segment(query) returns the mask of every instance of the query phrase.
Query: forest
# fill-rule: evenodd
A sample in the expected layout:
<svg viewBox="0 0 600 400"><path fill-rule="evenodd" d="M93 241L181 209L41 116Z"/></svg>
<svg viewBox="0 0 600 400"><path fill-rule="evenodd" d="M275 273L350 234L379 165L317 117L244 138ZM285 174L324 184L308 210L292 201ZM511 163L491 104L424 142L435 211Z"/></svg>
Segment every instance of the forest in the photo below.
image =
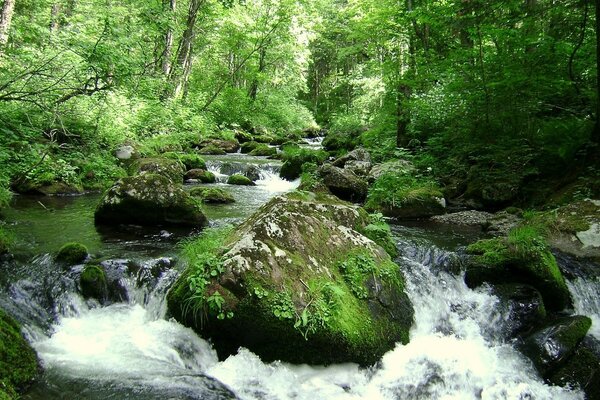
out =
<svg viewBox="0 0 600 400"><path fill-rule="evenodd" d="M292 398L436 398L479 392L481 398L597 399L600 392L600 119L600 0L0 0L0 399L58 399L63 392L79 398L283 399ZM116 316L136 324L163 345L167 336L188 343L196 358L187 358L179 344L168 343L181 360L159 379L160 391L146 376L165 352L156 347L123 351L135 386L100 384L97 377L115 366L96 354L82 360L72 347L60 348L60 334L77 335L89 317L91 326L105 322L107 331L128 331ZM484 350L469 347L464 353L498 358L497 349L507 344L511 356L491 363L528 371L521 376L502 370L484 372L448 361L463 355L445 355L428 363L440 369L421 373L421 384L409 385L410 356L435 348L459 348L485 341ZM280 361L311 366L356 363L349 384L330 370L331 385L303 386L300 369L288 388ZM229 354L239 377L252 365L274 368L277 384L232 377L220 369ZM544 340L555 334L565 343L560 357L543 353ZM195 372L193 384L181 381L180 365ZM70 339L73 344L89 336L105 343L90 330ZM89 374L85 376L59 369L68 364ZM481 336L472 337L467 320L479 326ZM110 320L102 312L123 303ZM147 320L177 325L147 327ZM421 299L456 299L434 304ZM66 326L76 314L80 325ZM183 324L199 335L191 339ZM84 391L93 380L93 395Z"/></svg>

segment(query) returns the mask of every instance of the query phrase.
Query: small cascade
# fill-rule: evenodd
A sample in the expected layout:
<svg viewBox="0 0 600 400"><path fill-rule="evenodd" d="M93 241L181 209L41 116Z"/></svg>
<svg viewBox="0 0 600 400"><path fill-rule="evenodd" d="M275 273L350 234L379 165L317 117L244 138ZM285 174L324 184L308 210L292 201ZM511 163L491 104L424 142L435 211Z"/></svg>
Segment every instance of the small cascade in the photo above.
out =
<svg viewBox="0 0 600 400"><path fill-rule="evenodd" d="M600 340L600 277L590 278L587 279L579 277L571 281L566 281L573 299L575 314L589 316L592 320L592 326L589 331L588 334L599 340Z"/></svg>
<svg viewBox="0 0 600 400"><path fill-rule="evenodd" d="M300 142L300 147L315 150L319 150L323 148L323 143L324 137L318 137L314 138L303 138L301 144Z"/></svg>

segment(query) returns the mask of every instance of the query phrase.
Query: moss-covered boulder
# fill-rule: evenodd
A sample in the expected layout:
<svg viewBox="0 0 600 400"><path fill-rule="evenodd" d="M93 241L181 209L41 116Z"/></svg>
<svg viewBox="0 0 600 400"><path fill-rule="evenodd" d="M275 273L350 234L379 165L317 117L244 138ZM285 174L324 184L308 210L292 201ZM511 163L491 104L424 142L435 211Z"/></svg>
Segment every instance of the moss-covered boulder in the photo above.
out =
<svg viewBox="0 0 600 400"><path fill-rule="evenodd" d="M187 181L199 181L203 183L215 183L216 179L215 175L211 172L203 169L193 169L185 173L184 179Z"/></svg>
<svg viewBox="0 0 600 400"><path fill-rule="evenodd" d="M570 294L564 278L550 249L542 237L528 228L516 228L506 237L482 240L470 245L467 250L473 256L468 264L465 276L466 283L471 287L479 286L484 282L495 283L524 283L535 287L541 294L547 309L553 311L560 311L571 305Z"/></svg>
<svg viewBox="0 0 600 400"><path fill-rule="evenodd" d="M204 147L203 147L198 150L198 153L202 155L226 155L227 153L226 151L214 145L209 145Z"/></svg>
<svg viewBox="0 0 600 400"><path fill-rule="evenodd" d="M64 263L69 265L73 265L81 263L88 257L88 251L87 247L82 244L75 242L71 242L63 245L59 250L55 258L56 261Z"/></svg>
<svg viewBox="0 0 600 400"><path fill-rule="evenodd" d="M331 193L343 200L355 202L362 202L366 199L368 188L366 181L360 178L353 173L344 169L333 166L329 164L326 164L319 168L318 173L324 185L328 188Z"/></svg>
<svg viewBox="0 0 600 400"><path fill-rule="evenodd" d="M251 156L273 156L277 154L277 149L266 144L260 144L252 150L249 154Z"/></svg>
<svg viewBox="0 0 600 400"><path fill-rule="evenodd" d="M194 199L179 185L174 184L162 175L154 174L145 174L138 176L130 177L119 180L113 187L109 189L101 200L95 211L95 223L104 225L135 224L149 226L159 225L200 226L206 225L207 221L201 209L199 202Z"/></svg>
<svg viewBox="0 0 600 400"><path fill-rule="evenodd" d="M199 145L200 148L216 148L220 149L226 153L236 153L240 148L240 144L238 140L232 140L212 139L203 140Z"/></svg>
<svg viewBox="0 0 600 400"><path fill-rule="evenodd" d="M303 165L307 163L313 163L316 165L322 165L328 156L326 152L322 150L316 150L301 148L296 145L288 145L283 148L282 158L283 162L280 172L280 177L287 180L294 180L300 177L302 173Z"/></svg>
<svg viewBox="0 0 600 400"><path fill-rule="evenodd" d="M197 154L189 153L184 153L168 152L163 154L163 157L180 161L184 166L186 171L197 169L206 169L206 164L204 159Z"/></svg>
<svg viewBox="0 0 600 400"><path fill-rule="evenodd" d="M368 178L369 182L373 182L381 177L386 174L392 173L398 175L408 175L408 176L416 174L416 168L413 163L407 160L396 160L374 165L370 170Z"/></svg>
<svg viewBox="0 0 600 400"><path fill-rule="evenodd" d="M564 317L548 323L530 336L526 338L521 348L524 354L528 356L542 376L546 377L566 362L571 355L576 351L578 345L584 338L592 323L590 318L583 316L573 316L569 317Z"/></svg>
<svg viewBox="0 0 600 400"><path fill-rule="evenodd" d="M38 360L35 352L22 335L18 323L0 308L0 398L12 399L16 399L18 392L33 382L38 373Z"/></svg>
<svg viewBox="0 0 600 400"><path fill-rule="evenodd" d="M245 154L249 153L260 146L262 144L255 141L248 141L250 142L243 143L241 146L241 153Z"/></svg>
<svg viewBox="0 0 600 400"><path fill-rule="evenodd" d="M398 342L406 343L413 318L413 308L404 290L404 280L399 268L382 248L358 232L372 222L363 210L329 196L319 196L305 192L295 192L272 200L236 229L217 237L209 235L195 243L192 257L187 257L189 266L168 295L169 311L180 321L192 327L212 340L221 357L235 353L240 346L246 347L260 356L263 361L280 360L297 363L325 364L350 361L366 365L374 363Z"/></svg>
<svg viewBox="0 0 600 400"><path fill-rule="evenodd" d="M136 161L133 167L133 174L156 174L161 175L173 182L178 183L182 183L185 172L184 165L178 160L167 158L144 158Z"/></svg>
<svg viewBox="0 0 600 400"><path fill-rule="evenodd" d="M424 178L406 174L402 172L388 172L378 177L369 189L366 208L371 211L377 211L388 217L403 219L427 218L436 215L445 213L446 203L442 193L436 183L431 180Z"/></svg>
<svg viewBox="0 0 600 400"><path fill-rule="evenodd" d="M234 197L229 193L223 189L211 187L197 187L190 190L190 195L201 198L204 203L219 204L223 204L234 203L235 201Z"/></svg>
<svg viewBox="0 0 600 400"><path fill-rule="evenodd" d="M80 184L71 183L67 183L60 181L48 181L50 182L30 180L26 179L13 185L12 188L16 193L26 194L52 196L55 195L75 195L83 193L83 189Z"/></svg>
<svg viewBox="0 0 600 400"><path fill-rule="evenodd" d="M95 265L86 265L80 275L80 282L81 292L84 298L93 298L103 302L108 296L108 285L105 271L101 266Z"/></svg>
<svg viewBox="0 0 600 400"><path fill-rule="evenodd" d="M233 185L248 186L253 186L256 184L253 182L247 177L243 175L239 174L235 174L228 177L227 184Z"/></svg>

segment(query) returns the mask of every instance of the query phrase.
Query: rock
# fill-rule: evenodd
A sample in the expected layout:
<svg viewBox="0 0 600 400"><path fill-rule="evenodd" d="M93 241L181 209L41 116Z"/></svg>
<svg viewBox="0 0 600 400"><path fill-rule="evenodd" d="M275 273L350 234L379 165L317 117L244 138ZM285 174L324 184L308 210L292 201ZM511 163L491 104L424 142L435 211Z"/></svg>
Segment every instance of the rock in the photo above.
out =
<svg viewBox="0 0 600 400"><path fill-rule="evenodd" d="M380 164L374 165L369 173L368 180L369 182L373 182L388 173L393 173L399 175L411 175L415 173L416 169L413 164L409 161L405 160L396 160Z"/></svg>
<svg viewBox="0 0 600 400"><path fill-rule="evenodd" d="M235 174L228 177L227 184L234 185L249 186L253 186L256 184L250 180L250 179L243 175Z"/></svg>
<svg viewBox="0 0 600 400"><path fill-rule="evenodd" d="M198 150L198 153L202 155L226 155L227 153L226 151L219 147L213 145L210 145L203 147Z"/></svg>
<svg viewBox="0 0 600 400"><path fill-rule="evenodd" d="M176 185L161 175L148 173L143 175L125 178L118 181L102 198L95 212L95 223L104 225L135 224L149 226L159 225L200 226L206 225L207 221L198 202L191 198L180 185Z"/></svg>
<svg viewBox="0 0 600 400"><path fill-rule="evenodd" d="M398 257L398 251L397 246L391 235L390 227L384 222L375 222L377 223L372 223L360 230L361 233L385 249L388 254L393 258Z"/></svg>
<svg viewBox="0 0 600 400"><path fill-rule="evenodd" d="M210 147L211 148L216 148L220 149L226 153L236 153L240 148L240 143L236 140L228 140L212 139L208 139L202 141L199 145L199 147L204 148Z"/></svg>
<svg viewBox="0 0 600 400"><path fill-rule="evenodd" d="M213 342L221 358L236 353L240 346L246 347L267 362L278 360L296 363L327 364L337 362L356 362L366 366L375 363L398 342L406 343L413 318L413 308L404 291L404 281L398 266L393 263L385 250L355 230L366 227L370 222L365 211L330 196L319 196L305 192L296 192L272 199L244 223L221 238L207 238L205 244L197 244L204 254L208 242L217 243L213 258L203 255L209 261L204 268L218 272L204 288L204 298L209 299L219 293L221 308L216 311L206 307L208 314L202 324L193 316L189 278L199 263L186 271L168 294L169 310L177 319L191 326ZM210 265L221 265L215 269Z"/></svg>
<svg viewBox="0 0 600 400"><path fill-rule="evenodd" d="M502 284L493 286L493 292L500 300L500 308L508 317L503 326L503 334L506 339L510 339L515 337L519 334L526 334L532 331L542 321L546 318L546 312L542 297L538 290L529 285L521 284Z"/></svg>
<svg viewBox="0 0 600 400"><path fill-rule="evenodd" d="M248 166L244 172L244 176L245 176L249 179L254 182L258 181L261 177L261 173L259 168L257 166L253 165L248 165Z"/></svg>
<svg viewBox="0 0 600 400"><path fill-rule="evenodd" d="M130 160L133 156L135 152L135 150L133 146L128 145L124 145L119 147L118 147L115 152L115 157L120 160Z"/></svg>
<svg viewBox="0 0 600 400"><path fill-rule="evenodd" d="M245 131L240 128L233 128L234 132L235 138L241 144L252 141L252 135L248 132Z"/></svg>
<svg viewBox="0 0 600 400"><path fill-rule="evenodd" d="M222 189L216 188L197 187L190 190L190 195L196 197L200 197L204 203L223 204L232 203L236 201L231 194Z"/></svg>
<svg viewBox="0 0 600 400"><path fill-rule="evenodd" d="M83 263L88 256L88 251L87 247L79 243L74 242L70 242L62 246L59 251L55 258L56 261L64 263L68 265L73 265Z"/></svg>
<svg viewBox="0 0 600 400"><path fill-rule="evenodd" d="M593 351L588 348L581 346L575 352L565 363L548 376L548 381L555 385L571 388L578 388L584 391L588 400L600 400L600 358Z"/></svg>
<svg viewBox="0 0 600 400"><path fill-rule="evenodd" d="M284 148L283 153L283 160L284 162L280 170L280 176L284 179L292 181L300 177L302 173L302 168L305 163L313 163L316 165L321 165L327 158L327 153L320 150L302 149L295 145Z"/></svg>
<svg viewBox="0 0 600 400"><path fill-rule="evenodd" d="M101 266L95 265L86 265L80 276L80 282L81 292L84 298L92 298L96 299L102 303L108 298L108 287L106 275L104 270Z"/></svg>
<svg viewBox="0 0 600 400"><path fill-rule="evenodd" d="M344 150L352 150L356 145L356 139L351 136L353 135L338 133L334 134L330 132L324 139L322 144L325 150L332 152L338 152Z"/></svg>
<svg viewBox="0 0 600 400"><path fill-rule="evenodd" d="M17 322L7 314L4 310L0 309L0 399L17 399L17 392L23 389L32 383L37 376L39 371L39 365L36 353L25 339L21 333L21 328Z"/></svg>
<svg viewBox="0 0 600 400"><path fill-rule="evenodd" d="M558 368L565 363L570 356L576 351L578 345L585 336L591 326L591 322L590 318L583 316L574 316L570 317L563 317L549 323L525 339L521 349L532 361L537 369L543 377L548 377L550 373Z"/></svg>
<svg viewBox="0 0 600 400"><path fill-rule="evenodd" d="M351 160L345 163L344 169L350 171L356 175L364 178L368 177L370 171L373 165L369 162Z"/></svg>
<svg viewBox="0 0 600 400"><path fill-rule="evenodd" d="M183 177L185 172L183 164L177 160L165 158L145 158L137 161L134 167L134 171L141 175L142 174L156 174L164 176L172 182L177 183L183 182Z"/></svg>
<svg viewBox="0 0 600 400"><path fill-rule="evenodd" d="M473 210L459 212L441 215L437 215L430 218L432 221L445 224L449 224L461 226L476 227L483 229L487 227L494 214L486 212Z"/></svg>
<svg viewBox="0 0 600 400"><path fill-rule="evenodd" d="M75 195L83 193L83 189L78 185L66 183L61 181L45 182L40 183L28 180L24 180L26 181L13 185L12 189L17 193L49 196L56 195Z"/></svg>
<svg viewBox="0 0 600 400"><path fill-rule="evenodd" d="M362 202L366 199L368 187L366 182L349 171L327 164L326 164L319 168L318 173L322 179L325 186L335 195L341 199L354 202Z"/></svg>
<svg viewBox="0 0 600 400"><path fill-rule="evenodd" d="M189 171L193 169L207 169L206 165L205 160L198 155L197 154L183 153L168 152L163 154L163 157L180 161L184 166L186 171Z"/></svg>
<svg viewBox="0 0 600 400"><path fill-rule="evenodd" d="M358 148L336 159L333 163L333 165L340 168L344 168L348 162L353 161L365 162L371 164L371 157L369 152L363 148Z"/></svg>
<svg viewBox="0 0 600 400"><path fill-rule="evenodd" d="M277 154L277 149L273 147L271 147L265 144L260 144L252 150L249 154L251 156L273 156Z"/></svg>
<svg viewBox="0 0 600 400"><path fill-rule="evenodd" d="M249 153L261 145L261 144L255 141L248 141L250 142L246 142L241 145L241 153L245 154Z"/></svg>
<svg viewBox="0 0 600 400"><path fill-rule="evenodd" d="M254 135L253 140L259 143L265 144L269 144L276 139L275 138L275 137L267 133L263 134Z"/></svg>
<svg viewBox="0 0 600 400"><path fill-rule="evenodd" d="M211 172L203 169L192 169L187 172L184 177L185 181L193 180L197 180L203 183L215 183L216 179L215 175Z"/></svg>
<svg viewBox="0 0 600 400"><path fill-rule="evenodd" d="M508 238L500 238L481 240L469 246L467 252L475 255L468 263L465 275L465 281L469 287L475 287L487 282L495 284L502 283L521 283L528 284L536 288L542 295L546 309L554 311L560 311L571 305L571 297L564 278L550 249L541 237L534 236L519 240Z"/></svg>

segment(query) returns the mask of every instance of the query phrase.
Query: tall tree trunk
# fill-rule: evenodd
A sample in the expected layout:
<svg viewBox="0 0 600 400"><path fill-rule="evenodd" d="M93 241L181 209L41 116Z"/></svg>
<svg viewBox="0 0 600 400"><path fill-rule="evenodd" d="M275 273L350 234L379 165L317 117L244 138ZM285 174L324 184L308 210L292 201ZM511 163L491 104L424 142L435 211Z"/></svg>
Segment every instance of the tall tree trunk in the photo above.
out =
<svg viewBox="0 0 600 400"><path fill-rule="evenodd" d="M396 134L396 143L397 147L407 147L409 143L409 138L407 134L408 126L410 120L410 116L407 108L408 102L412 93L412 89L409 82L410 75L414 75L415 67L415 52L413 36L410 29L408 31L408 37L400 38L398 50L398 83L396 95L396 117L397 121ZM413 0L406 0L406 9L410 14L413 10Z"/></svg>
<svg viewBox="0 0 600 400"><path fill-rule="evenodd" d="M57 33L60 27L60 13L61 7L59 3L53 3L51 8L50 29L50 33L52 34Z"/></svg>
<svg viewBox="0 0 600 400"><path fill-rule="evenodd" d="M596 113L596 122L594 132L592 138L593 141L600 144L600 0L596 0L595 10L596 18L596 53L597 61L596 59L597 73L597 85L596 90L597 94Z"/></svg>
<svg viewBox="0 0 600 400"><path fill-rule="evenodd" d="M176 0L168 0L169 5L168 11L170 14L170 24L166 31L165 35L165 39L164 50L162 56L162 70L165 76L169 76L171 69L171 63L172 51L174 39L174 34L172 24L175 18L176 4Z"/></svg>
<svg viewBox="0 0 600 400"><path fill-rule="evenodd" d="M526 48L526 52L529 53L535 51L538 32L538 28L536 22L536 15L538 4L538 0L526 0L524 5L526 18L525 25L525 36L527 41ZM534 38L536 38L535 42L530 41Z"/></svg>
<svg viewBox="0 0 600 400"><path fill-rule="evenodd" d="M0 15L0 49L6 45L8 41L10 28L14 11L15 4L15 0L4 0Z"/></svg>
<svg viewBox="0 0 600 400"><path fill-rule="evenodd" d="M193 42L195 35L195 26L200 6L204 3L204 0L191 0L188 12L188 16L185 29L180 40L176 58L176 64L171 68L170 75L171 80L175 85L173 93L173 97L180 97L185 91L189 76L191 72L192 60L192 52Z"/></svg>
<svg viewBox="0 0 600 400"><path fill-rule="evenodd" d="M258 79L265 70L266 66L266 47L262 47L259 52L259 65L257 75L253 80L250 90L249 95L252 100L256 100L258 92L258 83L259 85Z"/></svg>

